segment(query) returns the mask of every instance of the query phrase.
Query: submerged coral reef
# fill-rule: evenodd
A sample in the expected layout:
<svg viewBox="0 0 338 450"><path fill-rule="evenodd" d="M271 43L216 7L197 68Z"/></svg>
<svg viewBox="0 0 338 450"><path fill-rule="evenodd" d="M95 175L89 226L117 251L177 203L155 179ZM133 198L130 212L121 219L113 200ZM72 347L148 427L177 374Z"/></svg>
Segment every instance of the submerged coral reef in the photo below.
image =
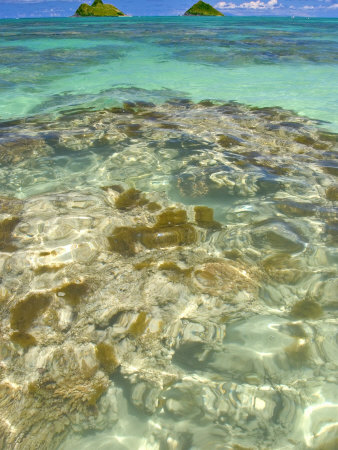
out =
<svg viewBox="0 0 338 450"><path fill-rule="evenodd" d="M180 378L180 371L171 365L172 342L182 321L194 316L197 307L221 329L225 326L213 317L215 310L219 316L235 311L232 304L239 292L244 294L241 300L247 304L256 301L259 276L246 266L248 262L236 262L216 255L208 246L206 238L209 231L205 230L200 209L184 209L154 197L161 210L157 212L149 211L147 197L134 189L115 191L116 187L94 192L73 192L35 197L22 202L21 216L11 229L17 250L3 255L4 290L8 293L1 303L3 339L1 348L3 364L1 387L3 394L0 404L1 416L6 419L2 424L2 447L35 448L39 445L54 449L63 438L69 427L86 428L89 420L94 430L108 425L111 415L102 413L111 405L103 400L110 386L114 386L114 376L116 372L129 377L133 374L140 379L157 387ZM42 417L49 422L44 429L40 429ZM211 209L206 209L208 219L213 222ZM222 228L219 224L211 233L220 233ZM172 271L183 276L171 278ZM166 344L159 350L159 342Z"/></svg>
<svg viewBox="0 0 338 450"><path fill-rule="evenodd" d="M129 409L140 412L143 428L139 435L156 448L252 448L274 448L278 445L315 448L334 438L335 427L320 432L323 418L332 415L336 393L333 376L338 345L332 338L336 326L329 313L336 308L336 208L335 135L321 130L314 121L277 108L253 108L237 104L206 101L195 104L186 99L172 99L164 105L136 102L104 110L67 111L50 121L37 117L24 122L1 124L9 134L0 140L0 180L6 187L6 195L0 196L0 299L2 340L0 346L0 447L18 449L75 448L76 435L122 430L125 418L132 428L136 416ZM128 449L141 447L140 440L130 442Z"/></svg>

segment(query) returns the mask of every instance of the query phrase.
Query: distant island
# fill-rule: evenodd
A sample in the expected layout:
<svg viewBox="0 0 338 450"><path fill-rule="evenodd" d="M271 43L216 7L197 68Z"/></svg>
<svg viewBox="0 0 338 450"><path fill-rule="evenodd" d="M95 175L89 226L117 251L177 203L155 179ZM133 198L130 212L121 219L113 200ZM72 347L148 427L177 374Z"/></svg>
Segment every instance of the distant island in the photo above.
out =
<svg viewBox="0 0 338 450"><path fill-rule="evenodd" d="M202 1L199 1L196 3L189 9L183 14L186 16L224 16L221 12L212 7L211 5L206 3Z"/></svg>
<svg viewBox="0 0 338 450"><path fill-rule="evenodd" d="M83 2L76 11L74 15L76 17L93 17L91 16L100 17L106 17L127 16L124 13L114 6L110 4L105 4L100 0L94 0L91 6Z"/></svg>

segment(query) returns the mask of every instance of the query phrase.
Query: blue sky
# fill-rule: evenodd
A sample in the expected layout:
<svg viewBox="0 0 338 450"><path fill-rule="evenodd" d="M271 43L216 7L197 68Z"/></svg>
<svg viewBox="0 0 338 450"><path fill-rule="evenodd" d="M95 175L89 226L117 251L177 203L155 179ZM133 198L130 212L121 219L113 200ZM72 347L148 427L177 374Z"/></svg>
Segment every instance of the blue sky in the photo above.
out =
<svg viewBox="0 0 338 450"><path fill-rule="evenodd" d="M338 17L338 0L229 0L225 1L221 0L210 0L208 2L225 14L245 16L252 15L269 15L317 17ZM82 1L66 0L0 0L0 18L35 17L44 17L71 16ZM141 15L182 15L196 0L105 0L105 2L112 3L126 13L134 16ZM93 0L87 0L88 4Z"/></svg>

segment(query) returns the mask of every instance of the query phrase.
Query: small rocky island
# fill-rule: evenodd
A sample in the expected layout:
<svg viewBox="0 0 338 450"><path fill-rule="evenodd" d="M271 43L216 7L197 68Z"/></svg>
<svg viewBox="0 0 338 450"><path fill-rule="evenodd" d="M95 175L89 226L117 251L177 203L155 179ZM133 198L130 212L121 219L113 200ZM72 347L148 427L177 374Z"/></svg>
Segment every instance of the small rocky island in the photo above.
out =
<svg viewBox="0 0 338 450"><path fill-rule="evenodd" d="M185 16L224 16L221 12L212 7L211 5L200 0L184 13Z"/></svg>
<svg viewBox="0 0 338 450"><path fill-rule="evenodd" d="M110 4L105 4L100 0L94 0L91 6L83 2L76 11L74 15L76 17L89 17L93 16L98 17L107 17L126 16L124 13L114 6Z"/></svg>

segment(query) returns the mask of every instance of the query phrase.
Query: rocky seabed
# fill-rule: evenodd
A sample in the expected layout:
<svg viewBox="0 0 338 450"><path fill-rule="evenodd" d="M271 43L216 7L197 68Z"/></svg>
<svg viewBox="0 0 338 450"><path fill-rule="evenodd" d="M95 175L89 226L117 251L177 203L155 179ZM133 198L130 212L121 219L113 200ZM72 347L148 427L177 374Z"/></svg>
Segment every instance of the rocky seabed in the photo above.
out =
<svg viewBox="0 0 338 450"><path fill-rule="evenodd" d="M0 447L20 449L63 449L110 445L116 448L176 449L295 448L334 449L337 443L337 345L336 302L337 172L334 163L336 135L321 130L315 122L278 108L252 108L234 103L226 104L207 101L196 104L182 98L158 106L141 102L101 111L70 111L54 119L38 118L1 124L6 133L0 144L0 276L1 338L0 407Z"/></svg>

